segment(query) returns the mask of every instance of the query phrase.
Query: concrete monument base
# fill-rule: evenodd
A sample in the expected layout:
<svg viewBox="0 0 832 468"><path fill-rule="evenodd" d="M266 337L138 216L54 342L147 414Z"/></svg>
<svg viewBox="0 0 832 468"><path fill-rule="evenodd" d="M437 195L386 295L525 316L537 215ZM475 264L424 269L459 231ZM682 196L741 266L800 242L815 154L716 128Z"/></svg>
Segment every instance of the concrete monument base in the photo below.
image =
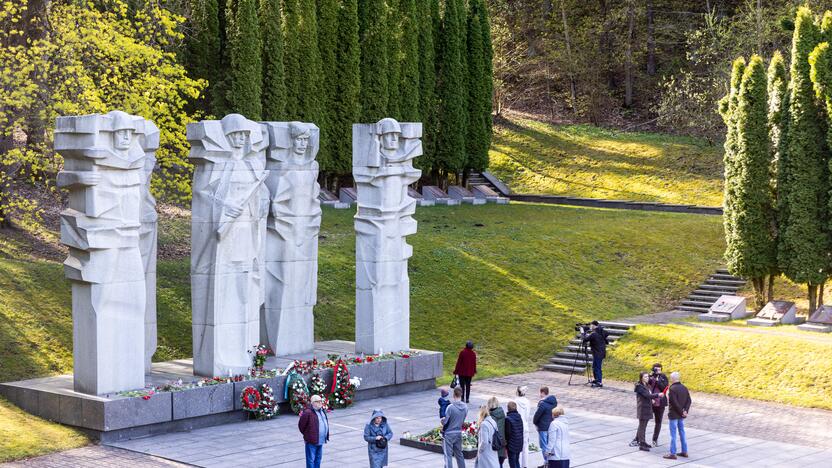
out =
<svg viewBox="0 0 832 468"><path fill-rule="evenodd" d="M95 439L110 442L247 420L248 414L242 411L240 396L244 388L268 383L272 388L276 399L281 405L281 418L289 418L284 391L286 376L201 386L178 391L160 391L147 398L121 396L117 394L91 395L74 391L72 374L21 381L0 383L0 395L31 414L80 429ZM430 351L417 351L408 358L378 359L371 363L349 365L350 376L361 378L361 384L356 393L356 400L375 398L436 388L435 380L443 373L443 353ZM153 363L152 372L145 376L146 384L155 387L180 380L186 383L199 380L193 373L193 365L190 359ZM343 341L315 342L315 351L311 353L268 359L266 369L286 369L295 359L306 360L316 356L321 363L331 354L354 357L355 343ZM332 381L332 368L319 371L329 386Z"/></svg>

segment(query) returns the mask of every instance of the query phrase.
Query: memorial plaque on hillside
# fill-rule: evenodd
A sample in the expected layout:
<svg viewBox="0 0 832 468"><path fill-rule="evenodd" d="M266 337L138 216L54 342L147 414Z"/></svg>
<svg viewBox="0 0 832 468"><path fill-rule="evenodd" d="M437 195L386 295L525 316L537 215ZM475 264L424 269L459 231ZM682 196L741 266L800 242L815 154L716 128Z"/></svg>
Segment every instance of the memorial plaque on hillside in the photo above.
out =
<svg viewBox="0 0 832 468"><path fill-rule="evenodd" d="M773 301L766 304L766 306L755 316L758 318L762 318L772 320L782 320L785 315L795 306L795 302L785 301Z"/></svg>
<svg viewBox="0 0 832 468"><path fill-rule="evenodd" d="M818 307L814 313L809 318L808 322L824 324L828 325L832 325L832 305L823 305Z"/></svg>
<svg viewBox="0 0 832 468"><path fill-rule="evenodd" d="M723 295L710 307L709 311L710 313L731 314L735 312L739 305L745 306L745 298L740 296L735 296Z"/></svg>

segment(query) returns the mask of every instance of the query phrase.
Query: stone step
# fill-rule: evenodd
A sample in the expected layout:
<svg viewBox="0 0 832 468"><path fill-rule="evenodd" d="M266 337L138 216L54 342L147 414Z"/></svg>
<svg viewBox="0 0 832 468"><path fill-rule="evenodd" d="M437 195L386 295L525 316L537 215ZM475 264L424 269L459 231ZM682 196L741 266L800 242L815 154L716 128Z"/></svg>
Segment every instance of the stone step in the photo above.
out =
<svg viewBox="0 0 832 468"><path fill-rule="evenodd" d="M546 364L542 366L544 370L569 374L575 371L582 371L585 369L578 368L574 368L570 365L552 364Z"/></svg>
<svg viewBox="0 0 832 468"><path fill-rule="evenodd" d="M552 357L554 358L550 358L550 363L567 366L575 366L575 369L579 369L581 370L585 369L588 364L586 361L579 360L577 361L571 358Z"/></svg>
<svg viewBox="0 0 832 468"><path fill-rule="evenodd" d="M635 327L635 324L621 322L599 321L599 324L603 326L606 330L615 329L619 329L628 330Z"/></svg>
<svg viewBox="0 0 832 468"><path fill-rule="evenodd" d="M591 362L592 358L592 353L586 355L586 357L583 353L562 351L555 354L555 358L574 360L579 363L584 362Z"/></svg>
<svg viewBox="0 0 832 468"><path fill-rule="evenodd" d="M717 273L710 276L711 279L713 279L739 281L745 282L744 278L734 276L729 274L721 274Z"/></svg>
<svg viewBox="0 0 832 468"><path fill-rule="evenodd" d="M694 306L681 305L676 307L677 310L688 311L698 312L703 313L707 313L710 307Z"/></svg>
<svg viewBox="0 0 832 468"><path fill-rule="evenodd" d="M698 289L693 291L691 295L706 296L711 296L715 298L715 299L719 297L722 293L718 291L712 290L702 289Z"/></svg>
<svg viewBox="0 0 832 468"><path fill-rule="evenodd" d="M580 353L582 354L580 345L578 344L569 344L564 348L564 352L571 353ZM586 351L589 356L593 355L592 354L591 350L587 347Z"/></svg>
<svg viewBox="0 0 832 468"><path fill-rule="evenodd" d="M722 285L708 284L707 283L699 286L699 290L706 290L724 293L731 294L737 291L740 287Z"/></svg>
<svg viewBox="0 0 832 468"><path fill-rule="evenodd" d="M705 280L705 284L712 285L735 286L738 288L745 285L746 281L742 280L734 280L712 279Z"/></svg>
<svg viewBox="0 0 832 468"><path fill-rule="evenodd" d="M607 337L610 342L610 346L611 345L619 339L619 338L624 335L619 336L615 335L611 335ZM573 338L570 342L569 341L570 345L580 345L581 341L581 340L577 338Z"/></svg>
<svg viewBox="0 0 832 468"><path fill-rule="evenodd" d="M727 268L720 268L716 270L717 275L718 274L730 274Z"/></svg>
<svg viewBox="0 0 832 468"><path fill-rule="evenodd" d="M703 301L689 300L684 300L680 303L685 306L699 306L707 308L709 308L716 301L710 302Z"/></svg>
<svg viewBox="0 0 832 468"><path fill-rule="evenodd" d="M719 295L702 295L692 294L687 297L688 300L706 302L712 305L718 299Z"/></svg>

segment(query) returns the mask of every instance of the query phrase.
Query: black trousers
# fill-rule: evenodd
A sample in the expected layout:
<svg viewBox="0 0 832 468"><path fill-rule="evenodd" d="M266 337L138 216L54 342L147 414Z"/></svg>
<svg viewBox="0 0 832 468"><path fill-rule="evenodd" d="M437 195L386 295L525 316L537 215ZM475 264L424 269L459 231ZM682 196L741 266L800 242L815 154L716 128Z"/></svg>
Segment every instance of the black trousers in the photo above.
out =
<svg viewBox="0 0 832 468"><path fill-rule="evenodd" d="M640 445L647 445L645 439L646 428L649 421L649 419L639 419L639 423L637 432L636 439Z"/></svg>
<svg viewBox="0 0 832 468"><path fill-rule="evenodd" d="M459 384L462 389L463 393L463 401L469 402L471 386L472 376L459 376Z"/></svg>
<svg viewBox="0 0 832 468"><path fill-rule="evenodd" d="M663 416L665 411L665 407L662 406L658 407L653 407L654 421L653 441L657 441L660 433L662 424Z"/></svg>

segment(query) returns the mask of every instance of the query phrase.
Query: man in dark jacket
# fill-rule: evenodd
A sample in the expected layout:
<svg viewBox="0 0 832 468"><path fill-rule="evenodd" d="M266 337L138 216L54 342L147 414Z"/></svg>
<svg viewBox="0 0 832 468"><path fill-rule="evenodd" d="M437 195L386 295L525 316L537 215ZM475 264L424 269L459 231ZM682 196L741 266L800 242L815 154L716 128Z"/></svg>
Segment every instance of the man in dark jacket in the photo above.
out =
<svg viewBox="0 0 832 468"><path fill-rule="evenodd" d="M543 448L548 446L548 432L549 426L553 420L552 415L552 409L557 406L557 400L553 395L549 395L549 388L545 386L540 388L540 400L538 403L537 409L533 417L533 422L538 430L540 447ZM544 460L543 466L548 466L548 460L545 454L545 450L541 449Z"/></svg>
<svg viewBox="0 0 832 468"><path fill-rule="evenodd" d="M524 430L523 421L521 416L517 410L517 405L514 401L510 401L507 405L507 414L505 420L505 433L508 456L509 464L509 468L521 468L519 458L523 450Z"/></svg>
<svg viewBox="0 0 832 468"><path fill-rule="evenodd" d="M678 429L681 444L681 451L678 456L688 458L686 439L684 425L684 420L687 416L692 402L689 391L680 381L680 376L679 372L672 372L670 378L671 384L668 391L668 403L669 407L668 414L671 438L670 445L670 453L663 457L667 459L677 459L676 448L676 433Z"/></svg>
<svg viewBox="0 0 832 468"><path fill-rule="evenodd" d="M323 445L329 441L329 426L326 412L322 407L322 398L318 395L313 395L310 400L312 404L301 412L298 424L299 431L303 434L305 444L306 468L320 468L322 459L322 453Z"/></svg>
<svg viewBox="0 0 832 468"><path fill-rule="evenodd" d="M669 383L666 375L662 373L662 366L659 362L653 365L652 372L649 378L648 385L648 389L653 393L657 393L662 394L657 398L653 399L652 404L652 408L654 419L654 428L652 442L652 447L658 447L658 438L661 430L664 413L667 406L667 398L664 391L668 388Z"/></svg>
<svg viewBox="0 0 832 468"><path fill-rule="evenodd" d="M608 333L600 326L598 321L592 321L590 325L590 332L582 334L582 339L585 343L588 342L592 353L592 365L594 380L591 387L603 387L602 380L602 362L606 355L606 347L608 343Z"/></svg>

